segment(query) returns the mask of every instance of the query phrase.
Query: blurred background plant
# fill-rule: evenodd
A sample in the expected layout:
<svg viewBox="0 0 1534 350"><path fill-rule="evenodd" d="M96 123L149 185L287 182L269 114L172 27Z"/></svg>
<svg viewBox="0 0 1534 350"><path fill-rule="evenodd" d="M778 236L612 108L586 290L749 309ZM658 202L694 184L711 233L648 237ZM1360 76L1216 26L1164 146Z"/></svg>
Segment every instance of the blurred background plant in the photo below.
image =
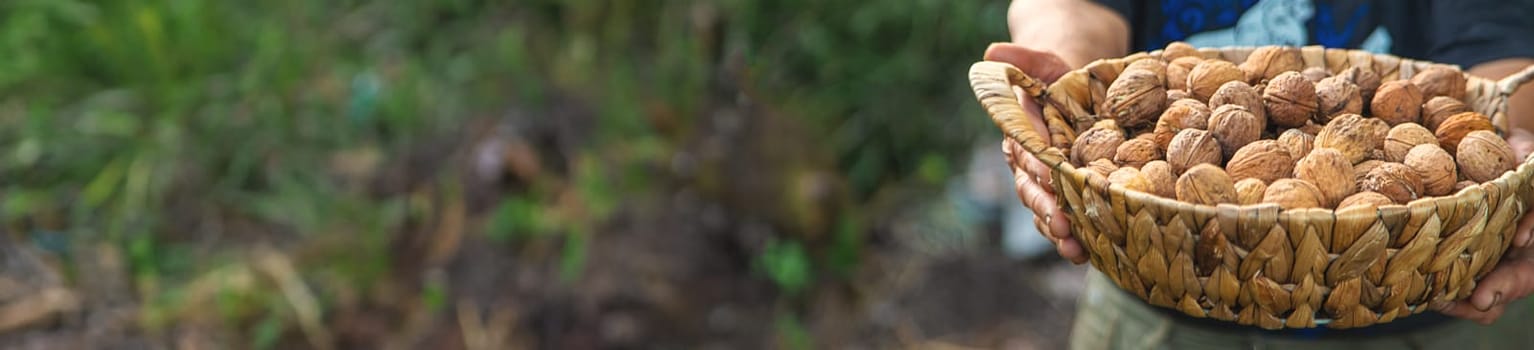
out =
<svg viewBox="0 0 1534 350"><path fill-rule="evenodd" d="M413 1L16 0L0 3L0 209L8 254L0 285L0 344L76 348L121 344L186 348L229 343L261 348L574 348L653 344L699 347L917 344L949 333L996 344L1026 328L1010 321L1038 308L1019 279L1028 269L985 246L996 230L985 211L953 198L976 146L990 150L997 140L974 102L963 73L988 42L1005 39L1005 1L519 1L447 0ZM948 288L978 288L981 298Z"/></svg>

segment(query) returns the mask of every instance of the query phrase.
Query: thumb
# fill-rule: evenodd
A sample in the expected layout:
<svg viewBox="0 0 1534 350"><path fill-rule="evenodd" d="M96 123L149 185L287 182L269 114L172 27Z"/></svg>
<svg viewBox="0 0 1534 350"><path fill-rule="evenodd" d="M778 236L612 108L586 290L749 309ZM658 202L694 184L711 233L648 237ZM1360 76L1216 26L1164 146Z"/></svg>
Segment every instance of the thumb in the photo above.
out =
<svg viewBox="0 0 1534 350"><path fill-rule="evenodd" d="M1520 256L1503 263L1494 269L1479 282L1469 301L1476 309L1484 311L1496 306L1524 297L1534 288L1534 261L1530 261L1528 257Z"/></svg>
<svg viewBox="0 0 1534 350"><path fill-rule="evenodd" d="M1070 71L1070 67L1058 56L1049 52L1030 49L1020 45L1009 43L993 43L985 50L984 60L1003 62L1014 65L1027 74L1046 83L1052 83L1061 76Z"/></svg>

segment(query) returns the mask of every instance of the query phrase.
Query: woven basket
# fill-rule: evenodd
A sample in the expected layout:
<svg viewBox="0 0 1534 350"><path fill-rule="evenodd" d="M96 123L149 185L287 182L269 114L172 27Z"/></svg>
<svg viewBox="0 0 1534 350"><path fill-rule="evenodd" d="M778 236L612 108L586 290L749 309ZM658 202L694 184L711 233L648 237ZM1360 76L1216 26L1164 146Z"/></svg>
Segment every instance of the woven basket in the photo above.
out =
<svg viewBox="0 0 1534 350"><path fill-rule="evenodd" d="M1187 314L1272 329L1318 327L1351 328L1389 322L1428 309L1428 303L1468 298L1478 279L1493 268L1511 242L1516 222L1528 209L1534 165L1527 161L1493 181L1466 188L1450 196L1425 198L1398 206L1284 210L1275 204L1201 206L1126 189L1093 172L1074 167L1065 157L1075 136L1098 119L1092 112L1109 84L1131 61L1160 58L1160 50L1098 61L1068 73L1049 86L1002 62L978 62L971 67L970 79L977 98L1002 132L1050 167L1053 188L1071 221L1072 232L1089 253L1091 264L1125 290L1154 305L1175 309ZM1306 67L1323 67L1334 74L1352 66L1371 68L1385 81L1409 78L1416 72L1439 64L1351 50L1302 47ZM1506 125L1507 97L1534 73L1530 68L1498 82L1468 75L1466 103L1473 110L1491 117L1501 132ZM1021 92L1033 97L1043 108L1048 138L1034 130L1016 96ZM1242 63L1255 47L1200 49L1204 57Z"/></svg>

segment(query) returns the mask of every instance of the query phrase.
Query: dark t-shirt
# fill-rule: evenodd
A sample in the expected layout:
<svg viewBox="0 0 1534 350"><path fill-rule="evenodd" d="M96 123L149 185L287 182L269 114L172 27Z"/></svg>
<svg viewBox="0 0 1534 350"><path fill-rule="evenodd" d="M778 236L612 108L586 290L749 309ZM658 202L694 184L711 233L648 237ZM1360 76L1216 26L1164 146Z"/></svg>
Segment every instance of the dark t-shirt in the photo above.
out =
<svg viewBox="0 0 1534 350"><path fill-rule="evenodd" d="M1329 1L1290 0L1174 0L1160 1L1098 0L1123 16L1129 23L1133 34L1131 52L1158 49L1173 41L1185 41L1199 47L1279 45L1319 45L1335 48L1359 49L1411 58L1459 65L1466 69L1483 62L1510 57L1534 57L1534 22L1528 1L1468 0L1456 1L1404 0L1351 0Z"/></svg>
<svg viewBox="0 0 1534 350"><path fill-rule="evenodd" d="M1326 1L1292 0L1177 0L1159 1L1097 0L1120 14L1129 22L1132 33L1130 52L1157 50L1174 41L1184 41L1199 47L1284 45L1298 46L1311 45L1364 50L1457 65L1466 69L1483 62L1512 57L1534 57L1534 22L1529 4L1523 0L1501 1L1489 0L1437 1L1422 0L1380 1L1354 0ZM1360 329L1338 331L1325 328L1267 331L1212 320L1192 318L1172 310L1161 311L1190 325L1304 338L1386 336L1410 332L1414 329L1443 323L1450 318L1431 311L1403 318L1394 322Z"/></svg>

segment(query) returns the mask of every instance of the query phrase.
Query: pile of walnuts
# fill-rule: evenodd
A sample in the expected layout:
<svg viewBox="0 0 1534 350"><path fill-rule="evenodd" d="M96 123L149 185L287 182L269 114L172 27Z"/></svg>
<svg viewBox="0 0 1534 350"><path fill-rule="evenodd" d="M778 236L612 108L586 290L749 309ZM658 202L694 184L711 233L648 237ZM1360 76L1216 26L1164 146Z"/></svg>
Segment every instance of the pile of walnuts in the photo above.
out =
<svg viewBox="0 0 1534 350"><path fill-rule="evenodd" d="M1125 188L1203 205L1276 203L1284 208L1343 208L1358 205L1404 204L1419 198L1450 195L1467 186L1491 180L1514 168L1517 160L1510 146L1495 132L1489 118L1466 107L1466 77L1456 69L1441 67L1426 69L1407 80L1384 81L1370 68L1352 67L1335 74L1319 67L1305 68L1298 47L1259 47L1240 65L1218 59L1207 59L1185 43L1173 43L1164 50L1161 59L1140 59L1129 64L1106 89L1105 96L1096 108L1100 121L1077 136L1068 153L1075 166L1098 173Z"/></svg>

